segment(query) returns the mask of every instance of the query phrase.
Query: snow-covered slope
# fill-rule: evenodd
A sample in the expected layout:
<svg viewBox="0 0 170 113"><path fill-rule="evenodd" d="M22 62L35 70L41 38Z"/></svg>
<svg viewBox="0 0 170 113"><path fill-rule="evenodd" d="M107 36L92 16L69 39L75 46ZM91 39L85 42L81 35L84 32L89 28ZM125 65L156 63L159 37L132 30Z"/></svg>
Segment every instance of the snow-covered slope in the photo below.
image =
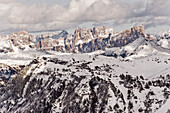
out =
<svg viewBox="0 0 170 113"><path fill-rule="evenodd" d="M147 40L143 37L141 37L137 39L131 43L122 47L114 48L110 48L106 50L103 54L103 55L108 56L119 57L119 56L124 58L131 59L145 57L155 54L159 53L162 54L170 54L170 48L166 47L168 48L165 47L161 44L160 43L161 41L168 42L168 40L166 39L162 39L158 41L154 40Z"/></svg>
<svg viewBox="0 0 170 113"><path fill-rule="evenodd" d="M141 112L154 113L165 107L166 108L165 112L167 112L168 108L170 109L170 107L166 105L169 101L170 89L170 74L169 76L170 69L169 65L170 61L166 55L157 55L142 59L130 61L122 61L113 57L107 57L100 55L75 54L69 55L48 56L35 59L29 64L14 78L10 80L6 86L0 86L0 111L3 112L51 112L56 113L65 112L63 113L72 112L76 113L87 112L89 113L94 112L103 112L112 113L116 112L120 113L125 112L125 113L130 112Z"/></svg>

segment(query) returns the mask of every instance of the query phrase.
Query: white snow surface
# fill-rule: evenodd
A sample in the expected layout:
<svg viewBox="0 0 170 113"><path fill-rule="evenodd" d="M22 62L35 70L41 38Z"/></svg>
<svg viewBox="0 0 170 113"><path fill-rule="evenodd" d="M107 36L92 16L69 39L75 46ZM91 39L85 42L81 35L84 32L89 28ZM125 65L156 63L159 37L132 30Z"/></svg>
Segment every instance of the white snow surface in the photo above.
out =
<svg viewBox="0 0 170 113"><path fill-rule="evenodd" d="M138 59L130 60L128 60L120 58L108 57L98 54L65 54L55 53L55 55L44 55L38 56L41 58L37 58L39 62L38 64L34 64L32 65L27 73L29 75L30 72L33 72L31 77L24 87L22 94L23 98L25 96L28 85L29 87L29 82L35 78L38 79L43 79L43 83L50 82L50 76L39 75L38 73L42 72L46 72L49 69L56 71L55 69L58 69L57 73L61 73L64 75L59 79L62 80L72 80L71 73L61 71L64 69L70 69L72 73L74 71L76 76L82 76L82 75L86 76L86 79L82 80L79 86L82 86L75 89L80 96L83 95L87 95L87 96L83 96L84 99L88 98L88 96L90 90L83 87L83 84L86 84L92 77L91 73L86 69L83 69L78 71L76 67L77 65L82 63L85 62L91 62L91 63L87 65L91 68L89 69L95 69L96 66L102 67L107 65L111 66L112 70L111 68L108 73L106 72L101 68L100 74L96 71L95 75L93 76L97 77L97 76L107 81L109 80L113 82L117 88L121 91L124 96L125 97L127 97L127 90L124 86L119 84L119 77L115 77L113 76L118 76L121 74L129 74L133 76L133 77L140 76L142 75L145 79L149 80L153 80L160 76L161 75L165 75L169 74L170 70L170 56L165 54L154 54L151 56L146 57ZM143 101L145 101L146 97L145 98L147 91L148 93L150 89L157 95L155 95L150 98L156 98L160 100L164 99L163 94L164 93L159 91L164 89L154 87L150 86L152 87L140 93L137 89L133 89L133 91L138 98L138 104L134 104L134 112L136 113L140 107L144 106ZM109 106L113 106L113 103L118 102L120 103L120 108L124 109L123 108L123 102L121 105L121 100L117 100L116 98L109 98L108 101L108 106L105 107L107 108L104 112L109 112L107 109L109 109ZM47 62L49 57L49 59L54 58L56 58L62 61L68 61L67 65L63 65L57 64L51 62ZM53 104L53 108L54 106L53 111L57 112L61 112L63 106L60 107L60 102L59 104L57 99ZM166 101L164 105L160 108L161 111L164 110L166 111L169 107L169 100ZM74 64L70 67L68 67L68 65L76 61L80 62L78 63L74 65ZM110 88L108 90L110 95L114 95ZM155 109L159 108L159 106L155 104L155 106L151 106ZM62 99L62 98L66 92L63 92L60 98L58 99ZM41 57L47 57L46 61L42 60L43 58ZM60 87L56 84L53 88L57 88ZM14 103L14 101L12 100L8 100L12 103ZM125 98L125 100L126 102L130 101ZM112 74L111 78L108 74ZM95 87L94 90L97 90L97 87ZM132 100L133 103L135 103L135 100ZM6 110L4 107L2 111ZM23 111L24 108L19 109ZM47 94L47 96L49 95L51 94ZM160 113L159 111L156 112ZM48 86L48 84L45 85ZM128 110L125 111L128 112ZM75 61L72 60L74 59Z"/></svg>

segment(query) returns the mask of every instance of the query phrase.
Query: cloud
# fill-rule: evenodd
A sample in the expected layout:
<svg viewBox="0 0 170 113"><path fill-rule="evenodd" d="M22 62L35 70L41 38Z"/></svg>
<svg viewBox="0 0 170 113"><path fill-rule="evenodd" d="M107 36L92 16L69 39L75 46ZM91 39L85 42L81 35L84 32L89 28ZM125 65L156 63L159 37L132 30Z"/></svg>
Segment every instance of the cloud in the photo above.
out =
<svg viewBox="0 0 170 113"><path fill-rule="evenodd" d="M168 0L149 0L149 1L146 8L146 12L148 15L159 16L168 16L169 18L170 14L169 12L170 10L170 6L169 8L170 4L170 1Z"/></svg>
<svg viewBox="0 0 170 113"><path fill-rule="evenodd" d="M157 27L155 26L169 25L170 27L170 18L168 17L160 16L156 16L158 17L152 17L147 20L149 21L146 21L142 24L146 27L144 28Z"/></svg>
<svg viewBox="0 0 170 113"><path fill-rule="evenodd" d="M142 21L146 28L154 27L164 25L170 25L170 12L169 14L170 8L170 1L168 0L149 0L144 13L145 15L141 18L148 18L146 19L143 21Z"/></svg>
<svg viewBox="0 0 170 113"><path fill-rule="evenodd" d="M119 2L115 0L71 0L69 4L66 7L55 4L51 6L47 5L45 2L37 4L27 4L24 2L18 2L14 0L0 0L0 32L24 30L31 31L37 31L56 30L67 29L77 25L84 22L90 22L88 21L96 22L100 23L101 21L114 20L112 24L116 26L123 24L132 23L145 25L147 28L159 25L166 24L170 25L170 13L168 12L170 9L170 0L148 0L148 2L146 5L143 1L130 3Z"/></svg>
<svg viewBox="0 0 170 113"><path fill-rule="evenodd" d="M80 21L101 21L105 20L114 19L123 18L127 16L128 12L126 9L127 8L126 6L122 4L122 6L119 5L121 4L115 3L117 2L111 3L106 4L104 1L100 0L98 1L97 1L89 7L87 7L85 12L79 15L79 17L75 20Z"/></svg>
<svg viewBox="0 0 170 113"><path fill-rule="evenodd" d="M124 24L141 25L145 26L146 30L147 29L154 27L166 25L170 26L170 12L169 14L170 8L170 1L168 0L148 0L147 5L146 3L146 7L144 7L144 10L138 10L134 12L136 13L132 13L128 16L130 16L130 18L122 18L115 21L114 26L116 26Z"/></svg>
<svg viewBox="0 0 170 113"><path fill-rule="evenodd" d="M34 4L30 5L22 3L16 2L11 2L9 3L0 3L0 27L0 31L6 31L25 30L32 31L49 30L56 29L60 28L61 24L65 25L65 23L63 23L62 18L61 18L66 9L64 7L57 5L56 5L49 7L44 3L38 4ZM56 25L56 27L53 26Z"/></svg>

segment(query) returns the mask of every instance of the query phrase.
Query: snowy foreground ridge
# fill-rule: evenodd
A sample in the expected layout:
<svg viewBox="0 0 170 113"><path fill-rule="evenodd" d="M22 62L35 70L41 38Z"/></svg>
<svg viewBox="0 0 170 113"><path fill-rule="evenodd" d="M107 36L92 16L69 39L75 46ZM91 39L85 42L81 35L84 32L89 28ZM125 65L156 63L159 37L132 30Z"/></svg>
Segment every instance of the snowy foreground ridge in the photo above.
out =
<svg viewBox="0 0 170 113"><path fill-rule="evenodd" d="M107 27L95 28L87 30L80 29L76 29L74 34L69 34L64 30L58 33L46 34L40 35L36 37L24 31L5 36L1 36L0 61L0 113L169 113L170 111L170 46L170 37L169 32L163 34L159 36L152 36L145 33L144 27L140 26L138 27L134 27L128 30L120 32L115 32Z"/></svg>

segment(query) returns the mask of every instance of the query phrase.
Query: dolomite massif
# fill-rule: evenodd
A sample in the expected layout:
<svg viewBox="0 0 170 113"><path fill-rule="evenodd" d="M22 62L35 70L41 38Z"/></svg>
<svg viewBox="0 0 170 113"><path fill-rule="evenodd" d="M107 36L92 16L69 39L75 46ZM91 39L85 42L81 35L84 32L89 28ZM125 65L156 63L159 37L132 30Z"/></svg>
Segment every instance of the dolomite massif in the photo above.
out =
<svg viewBox="0 0 170 113"><path fill-rule="evenodd" d="M1 41L4 41L4 43L8 43L8 48L7 45L5 47L1 46L1 52L12 52L15 50L11 47L13 46L17 47L22 50L26 49L26 45L27 46L29 46L27 48L34 48L44 50L51 50L59 52L78 53L86 53L93 52L99 50L103 50L106 48L119 47L124 46L137 39L137 38L144 37L145 39L145 31L143 26L134 27L128 30L116 33L113 29L109 29L108 27L104 26L102 27L95 27L92 29L85 30L81 28L77 28L74 33L69 34L64 30L59 33L44 34L36 36L34 36L25 31L21 31L16 33L12 33L11 35L1 36Z"/></svg>

